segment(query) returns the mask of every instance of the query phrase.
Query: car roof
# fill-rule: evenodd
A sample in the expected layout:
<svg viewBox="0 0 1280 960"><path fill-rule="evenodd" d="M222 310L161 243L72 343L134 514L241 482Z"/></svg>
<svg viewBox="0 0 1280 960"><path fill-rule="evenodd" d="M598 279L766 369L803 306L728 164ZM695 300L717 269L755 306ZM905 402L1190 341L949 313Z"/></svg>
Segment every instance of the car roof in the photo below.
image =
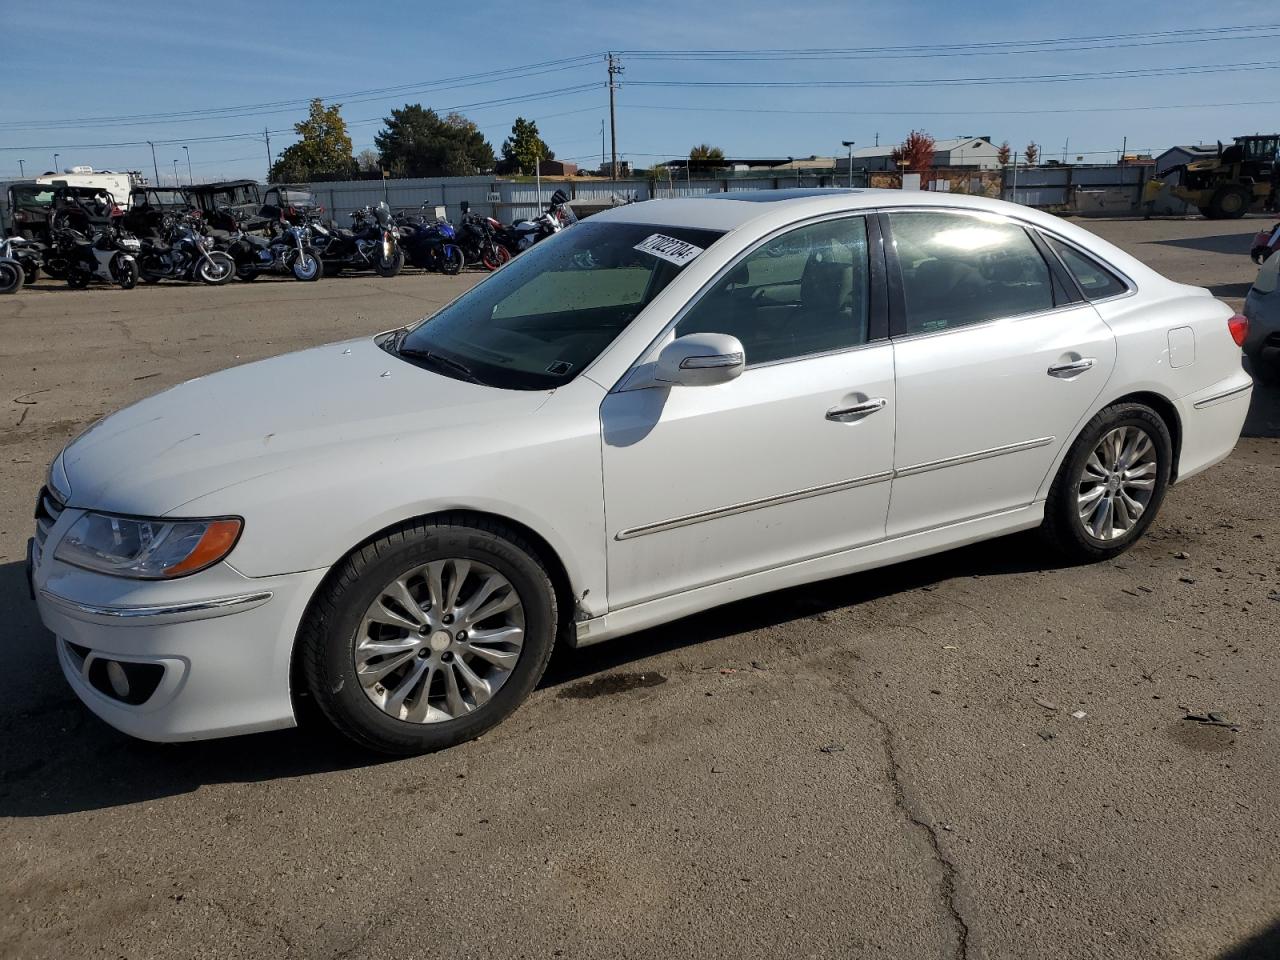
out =
<svg viewBox="0 0 1280 960"><path fill-rule="evenodd" d="M690 198L660 199L622 205L594 215L590 219L636 224L647 224L731 232L748 226L753 234L783 228L791 223L827 214L899 207L941 207L1006 216L1047 230L1082 246L1134 279L1160 277L1134 257L1100 237L1060 217L1026 206L986 197L938 191L864 188L842 189L795 189L733 191Z"/></svg>

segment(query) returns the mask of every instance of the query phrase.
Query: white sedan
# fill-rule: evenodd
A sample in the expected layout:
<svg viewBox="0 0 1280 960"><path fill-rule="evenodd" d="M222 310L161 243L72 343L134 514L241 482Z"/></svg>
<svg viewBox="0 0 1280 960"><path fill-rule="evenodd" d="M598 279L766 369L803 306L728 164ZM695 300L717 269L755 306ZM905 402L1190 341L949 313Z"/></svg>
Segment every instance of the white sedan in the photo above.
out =
<svg viewBox="0 0 1280 960"><path fill-rule="evenodd" d="M424 321L407 328L256 362L180 385L99 421L56 457L41 495L30 559L32 587L69 684L94 712L126 733L168 742L293 726L298 697L311 696L338 729L365 747L400 754L436 749L476 736L511 713L536 685L556 644L589 645L744 597L1039 527L1057 549L1078 560L1108 559L1129 547L1150 525L1168 488L1224 459L1238 438L1252 390L1240 358L1248 323L1202 289L1173 282L1077 226L1021 206L945 193L855 191L761 191L629 205L596 216L533 248Z"/></svg>

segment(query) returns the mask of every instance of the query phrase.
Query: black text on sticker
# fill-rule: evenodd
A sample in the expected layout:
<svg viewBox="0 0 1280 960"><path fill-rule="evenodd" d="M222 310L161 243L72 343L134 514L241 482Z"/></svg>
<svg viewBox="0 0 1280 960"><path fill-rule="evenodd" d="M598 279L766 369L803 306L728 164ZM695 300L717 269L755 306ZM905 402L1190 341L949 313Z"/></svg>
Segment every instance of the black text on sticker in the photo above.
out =
<svg viewBox="0 0 1280 960"><path fill-rule="evenodd" d="M645 252L681 266L686 264L703 252L703 248L679 239L659 234L652 234L633 248L639 251Z"/></svg>

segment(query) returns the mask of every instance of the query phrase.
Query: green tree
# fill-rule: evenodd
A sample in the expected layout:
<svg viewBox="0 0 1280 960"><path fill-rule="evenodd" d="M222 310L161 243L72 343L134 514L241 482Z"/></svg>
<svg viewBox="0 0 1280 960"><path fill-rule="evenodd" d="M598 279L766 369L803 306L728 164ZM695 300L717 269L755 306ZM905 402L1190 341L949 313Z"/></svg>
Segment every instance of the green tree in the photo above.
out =
<svg viewBox="0 0 1280 960"><path fill-rule="evenodd" d="M522 174L531 174L535 172L536 165L539 160L554 159L554 154L540 137L535 122L517 116L512 128L510 137L504 141L501 147L502 159L499 172Z"/></svg>
<svg viewBox="0 0 1280 960"><path fill-rule="evenodd" d="M703 143L693 147L689 154L689 167L694 170L707 170L722 166L725 158L724 151L720 148Z"/></svg>
<svg viewBox="0 0 1280 960"><path fill-rule="evenodd" d="M340 113L340 103L325 107L321 98L311 100L308 119L295 124L294 129L301 139L283 150L269 172L269 179L278 182L306 182L318 176L337 176L350 175L356 166L352 156L352 142Z"/></svg>
<svg viewBox="0 0 1280 960"><path fill-rule="evenodd" d="M488 171L494 167L494 152L475 124L455 112L442 119L434 110L415 104L394 110L384 121L385 128L374 137L383 167L401 177L469 176Z"/></svg>

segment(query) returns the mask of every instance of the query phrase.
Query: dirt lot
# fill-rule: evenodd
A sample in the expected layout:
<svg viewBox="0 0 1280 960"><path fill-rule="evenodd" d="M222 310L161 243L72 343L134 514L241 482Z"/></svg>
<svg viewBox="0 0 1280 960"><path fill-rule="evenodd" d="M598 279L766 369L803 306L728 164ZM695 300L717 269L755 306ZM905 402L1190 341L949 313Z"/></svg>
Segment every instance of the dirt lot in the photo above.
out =
<svg viewBox="0 0 1280 960"><path fill-rule="evenodd" d="M0 957L529 957L1256 958L1280 956L1280 726L1275 697L1280 670L1280 517L1280 401L1258 391L1246 438L1226 464L1173 490L1149 536L1115 564L1062 568L1026 535L738 604L592 650L558 655L543 686L513 718L481 740L436 756L382 763L298 731L177 747L129 741L90 716L65 686L25 588L20 561L42 472L60 445L98 415L184 379L257 357L402 324L456 294L464 278L399 278L74 292L46 283L0 302L0 622L9 679L0 709ZM1253 273L1244 251L1255 222L1119 221L1091 225L1161 270L1239 301ZM1183 720L1213 710L1225 726Z"/></svg>

